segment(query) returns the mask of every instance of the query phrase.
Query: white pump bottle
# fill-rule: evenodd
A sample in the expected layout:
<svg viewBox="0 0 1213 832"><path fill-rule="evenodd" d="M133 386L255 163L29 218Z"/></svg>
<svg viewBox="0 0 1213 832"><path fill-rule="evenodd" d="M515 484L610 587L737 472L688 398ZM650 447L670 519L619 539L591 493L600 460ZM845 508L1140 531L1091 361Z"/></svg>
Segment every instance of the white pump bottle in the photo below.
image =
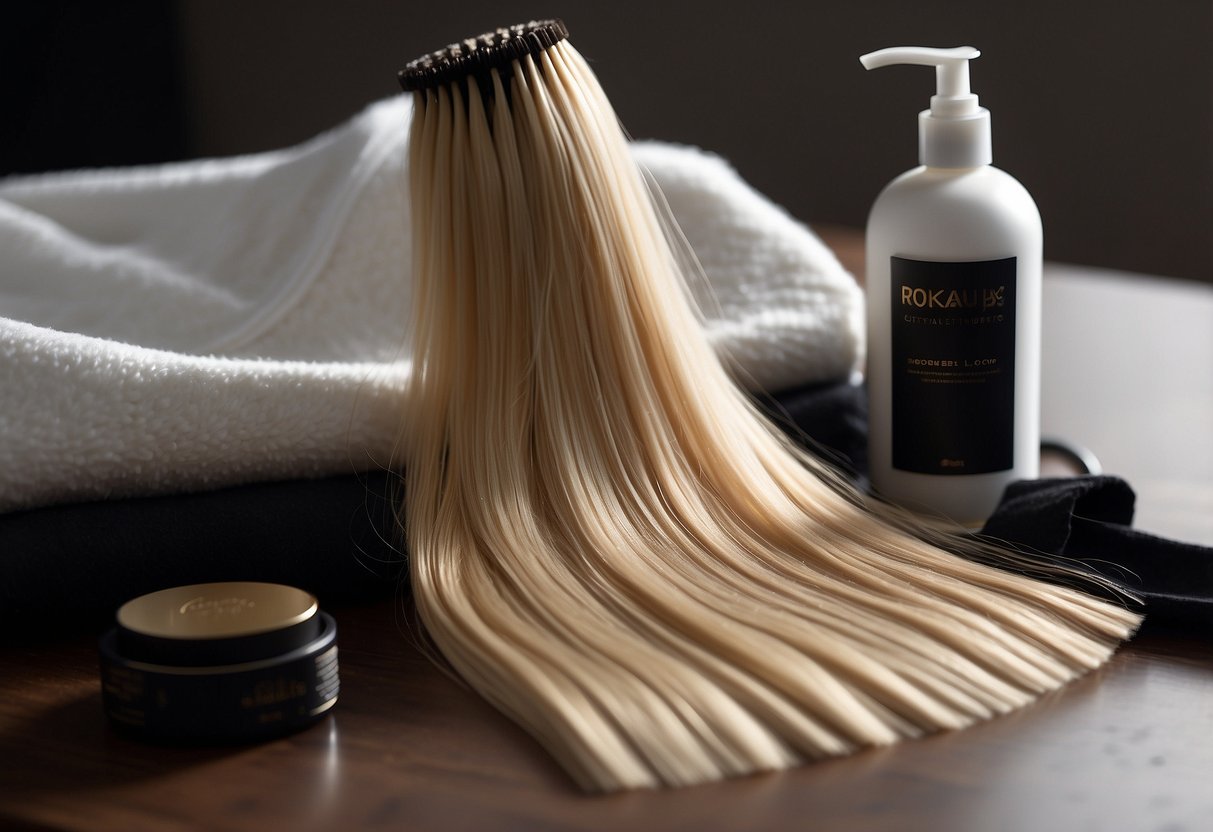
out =
<svg viewBox="0 0 1213 832"><path fill-rule="evenodd" d="M948 49L903 46L870 53L860 59L866 69L909 63L936 67L938 89L929 109L919 114L919 166L896 178L882 191L872 207L867 225L868 379L870 402L869 462L874 490L887 498L917 511L942 515L966 525L980 525L994 510L1008 482L1039 476L1040 317L1042 234L1040 215L1030 195L1013 177L992 166L990 114L970 92L968 62L981 54L971 46Z"/></svg>

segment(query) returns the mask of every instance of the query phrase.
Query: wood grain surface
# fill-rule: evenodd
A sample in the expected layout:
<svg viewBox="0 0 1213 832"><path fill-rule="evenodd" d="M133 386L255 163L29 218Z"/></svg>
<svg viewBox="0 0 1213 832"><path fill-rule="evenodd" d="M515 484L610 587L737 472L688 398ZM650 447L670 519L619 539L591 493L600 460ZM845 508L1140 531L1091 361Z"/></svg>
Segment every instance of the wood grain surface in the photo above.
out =
<svg viewBox="0 0 1213 832"><path fill-rule="evenodd" d="M987 830L1045 829L1207 829L1213 812L1213 645L1171 634L1145 634L1118 654L1108 666L1018 712L973 728L777 773L682 790L584 796L530 738L426 659L408 626L408 602L336 609L341 647L342 696L329 718L303 732L264 744L225 748L183 748L148 745L111 731L102 716L93 636L0 650L0 826L86 830L237 829L697 829Z"/></svg>

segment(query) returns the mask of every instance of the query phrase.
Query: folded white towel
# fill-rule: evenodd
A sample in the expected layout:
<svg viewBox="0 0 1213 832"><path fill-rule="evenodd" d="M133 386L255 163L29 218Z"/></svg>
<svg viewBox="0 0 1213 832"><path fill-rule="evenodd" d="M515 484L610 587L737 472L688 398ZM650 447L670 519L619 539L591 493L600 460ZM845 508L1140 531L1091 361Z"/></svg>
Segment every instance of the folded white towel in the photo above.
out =
<svg viewBox="0 0 1213 832"><path fill-rule="evenodd" d="M408 367L400 361L409 301L408 210L404 171L410 100L398 97L375 104L345 125L296 148L259 155L140 168L49 174L0 182L0 511L78 499L206 488L251 481L342 473L387 464L402 415L401 382ZM689 148L640 142L633 152L662 189L711 285L695 288L705 307L709 335L749 384L769 389L846 377L862 360L861 296L853 280L815 236L749 187L720 158Z"/></svg>

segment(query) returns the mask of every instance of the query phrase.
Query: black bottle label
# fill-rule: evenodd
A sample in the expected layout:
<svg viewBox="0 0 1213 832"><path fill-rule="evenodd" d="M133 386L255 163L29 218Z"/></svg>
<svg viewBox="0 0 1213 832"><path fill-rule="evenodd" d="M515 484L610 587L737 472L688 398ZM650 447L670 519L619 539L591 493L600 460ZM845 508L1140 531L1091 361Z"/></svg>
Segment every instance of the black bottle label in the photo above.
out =
<svg viewBox="0 0 1213 832"><path fill-rule="evenodd" d="M1016 257L976 262L932 262L891 257L892 467L909 472L942 475L979 474L1012 469L1014 452L1015 324Z"/></svg>

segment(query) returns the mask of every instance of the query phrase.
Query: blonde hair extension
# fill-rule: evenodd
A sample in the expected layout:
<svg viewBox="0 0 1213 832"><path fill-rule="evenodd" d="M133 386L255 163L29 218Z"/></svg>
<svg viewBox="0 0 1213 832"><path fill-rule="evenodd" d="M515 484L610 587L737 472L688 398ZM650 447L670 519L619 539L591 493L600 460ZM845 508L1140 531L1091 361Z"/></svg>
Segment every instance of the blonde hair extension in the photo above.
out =
<svg viewBox="0 0 1213 832"><path fill-rule="evenodd" d="M409 156L416 290L404 513L416 607L433 641L464 680L535 736L585 789L598 790L690 784L766 770L965 725L1006 712L1100 664L1137 625L1137 615L1086 594L951 554L890 509L871 504L771 426L729 376L704 336L676 258L608 100L557 20L496 31L417 60L401 76L416 98Z"/></svg>

